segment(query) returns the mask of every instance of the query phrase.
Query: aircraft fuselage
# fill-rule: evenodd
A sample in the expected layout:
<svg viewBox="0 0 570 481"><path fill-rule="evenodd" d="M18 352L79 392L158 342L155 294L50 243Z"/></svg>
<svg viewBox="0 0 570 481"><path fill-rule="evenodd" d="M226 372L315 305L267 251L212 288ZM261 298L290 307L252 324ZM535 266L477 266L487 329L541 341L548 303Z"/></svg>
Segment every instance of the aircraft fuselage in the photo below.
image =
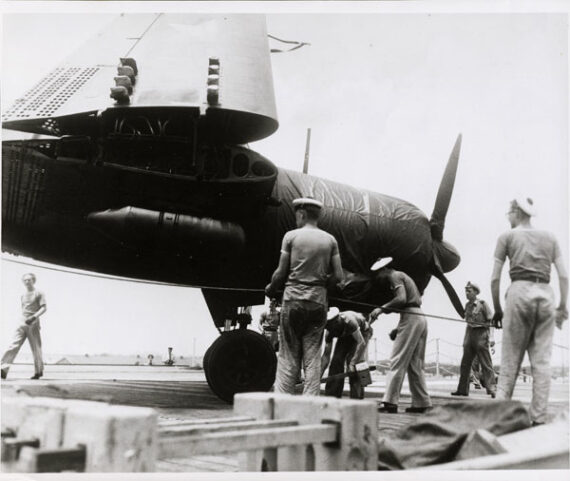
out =
<svg viewBox="0 0 570 481"><path fill-rule="evenodd" d="M432 248L429 221L421 211L405 201L277 167L256 152L239 146L202 145L196 149L182 139L126 138L112 136L101 143L84 137L8 142L3 143L3 250L47 262L114 275L201 287L226 287L248 289L263 289L276 265L284 232L296 227L291 201L298 196L311 195L324 201L325 209L320 225L338 239L344 268L349 272L367 275L370 265L380 256L394 256L400 268L412 275L422 292L428 282Z"/></svg>

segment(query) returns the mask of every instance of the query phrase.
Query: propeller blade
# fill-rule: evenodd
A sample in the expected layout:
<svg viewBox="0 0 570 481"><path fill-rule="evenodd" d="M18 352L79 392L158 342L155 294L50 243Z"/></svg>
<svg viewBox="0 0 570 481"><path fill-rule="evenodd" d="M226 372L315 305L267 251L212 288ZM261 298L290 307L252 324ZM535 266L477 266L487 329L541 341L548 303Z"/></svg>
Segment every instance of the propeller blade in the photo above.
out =
<svg viewBox="0 0 570 481"><path fill-rule="evenodd" d="M450 300L456 311L462 319L465 316L463 304L455 290L451 284L440 269L435 268L433 273L435 277L439 279L443 286Z"/></svg>
<svg viewBox="0 0 570 481"><path fill-rule="evenodd" d="M462 138L462 134L459 134L451 154L439 187L433 212L430 221L432 238L439 241L443 240L443 231L445 223L445 219L449 206L454 186L460 151Z"/></svg>

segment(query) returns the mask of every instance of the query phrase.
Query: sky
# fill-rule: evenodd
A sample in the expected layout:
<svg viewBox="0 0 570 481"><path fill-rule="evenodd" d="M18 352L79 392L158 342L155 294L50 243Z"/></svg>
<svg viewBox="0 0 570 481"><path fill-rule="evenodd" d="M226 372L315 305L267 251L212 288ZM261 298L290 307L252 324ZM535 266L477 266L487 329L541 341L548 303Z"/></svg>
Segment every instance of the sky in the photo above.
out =
<svg viewBox="0 0 570 481"><path fill-rule="evenodd" d="M456 182L443 237L460 251L462 262L448 277L461 297L467 280L481 285L481 297L490 302L490 279L497 236L509 228L505 215L510 200L519 195L532 197L539 213L533 225L553 231L568 259L568 16L554 13L495 13L363 12L353 7L349 13L270 13L267 18L268 32L276 37L311 43L293 52L272 55L273 77L280 128L274 135L249 146L283 168L302 170L306 130L311 127L310 174L405 199L430 215L445 165L459 132L463 140ZM17 325L22 274L31 270L38 275L38 287L47 295L48 311L42 319L44 351L51 353L165 353L169 345L179 354L201 354L218 335L199 290L113 281L16 264L4 253L2 267L2 344ZM3 14L2 75L3 109L112 18L102 14ZM435 360L435 339L440 339L440 361L459 362L465 324L429 318L427 362ZM433 278L424 295L423 309L430 315L457 317L439 281ZM382 317L375 325L377 358L388 358L391 347L387 334L397 323L396 315ZM554 343L568 347L568 322L555 335ZM568 350L554 348L553 364L568 364ZM509 286L506 265L501 290ZM552 283L558 300L557 282ZM501 361L498 351L493 361Z"/></svg>

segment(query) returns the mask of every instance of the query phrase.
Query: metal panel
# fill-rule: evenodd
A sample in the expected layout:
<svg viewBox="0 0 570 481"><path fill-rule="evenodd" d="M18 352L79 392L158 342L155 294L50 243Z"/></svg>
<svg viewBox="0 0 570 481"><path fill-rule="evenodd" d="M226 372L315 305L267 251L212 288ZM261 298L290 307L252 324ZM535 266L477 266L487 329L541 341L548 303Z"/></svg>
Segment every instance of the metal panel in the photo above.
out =
<svg viewBox="0 0 570 481"><path fill-rule="evenodd" d="M203 116L200 129L203 134L223 142L243 143L262 138L276 131L277 125L269 49L264 17L257 15L224 15L139 14L135 15L122 15L99 34L90 40L5 113L3 120L8 128L59 135L71 132L77 134L77 123L57 121L59 117L86 114L121 106L121 111L142 107L160 110L171 108L199 108ZM137 63L138 75L128 104L119 104L109 97L110 88L114 87L119 61L121 57L133 57ZM218 57L220 64L219 91L218 103L209 107L207 99L208 66L210 57ZM32 120L48 118L49 123Z"/></svg>

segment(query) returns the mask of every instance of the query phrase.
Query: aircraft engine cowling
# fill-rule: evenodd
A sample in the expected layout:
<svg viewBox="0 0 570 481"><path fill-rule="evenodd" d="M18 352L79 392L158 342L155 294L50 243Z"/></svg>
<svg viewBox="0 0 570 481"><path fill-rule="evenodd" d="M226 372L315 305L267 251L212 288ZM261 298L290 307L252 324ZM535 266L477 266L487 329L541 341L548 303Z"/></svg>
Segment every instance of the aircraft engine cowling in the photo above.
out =
<svg viewBox="0 0 570 481"><path fill-rule="evenodd" d="M142 251L149 250L158 250L167 252L170 256L198 257L205 259L214 259L230 251L234 255L242 253L245 242L245 233L241 226L230 222L173 213L156 211L129 206L118 209L110 209L88 214L87 221L97 230L131 248Z"/></svg>

